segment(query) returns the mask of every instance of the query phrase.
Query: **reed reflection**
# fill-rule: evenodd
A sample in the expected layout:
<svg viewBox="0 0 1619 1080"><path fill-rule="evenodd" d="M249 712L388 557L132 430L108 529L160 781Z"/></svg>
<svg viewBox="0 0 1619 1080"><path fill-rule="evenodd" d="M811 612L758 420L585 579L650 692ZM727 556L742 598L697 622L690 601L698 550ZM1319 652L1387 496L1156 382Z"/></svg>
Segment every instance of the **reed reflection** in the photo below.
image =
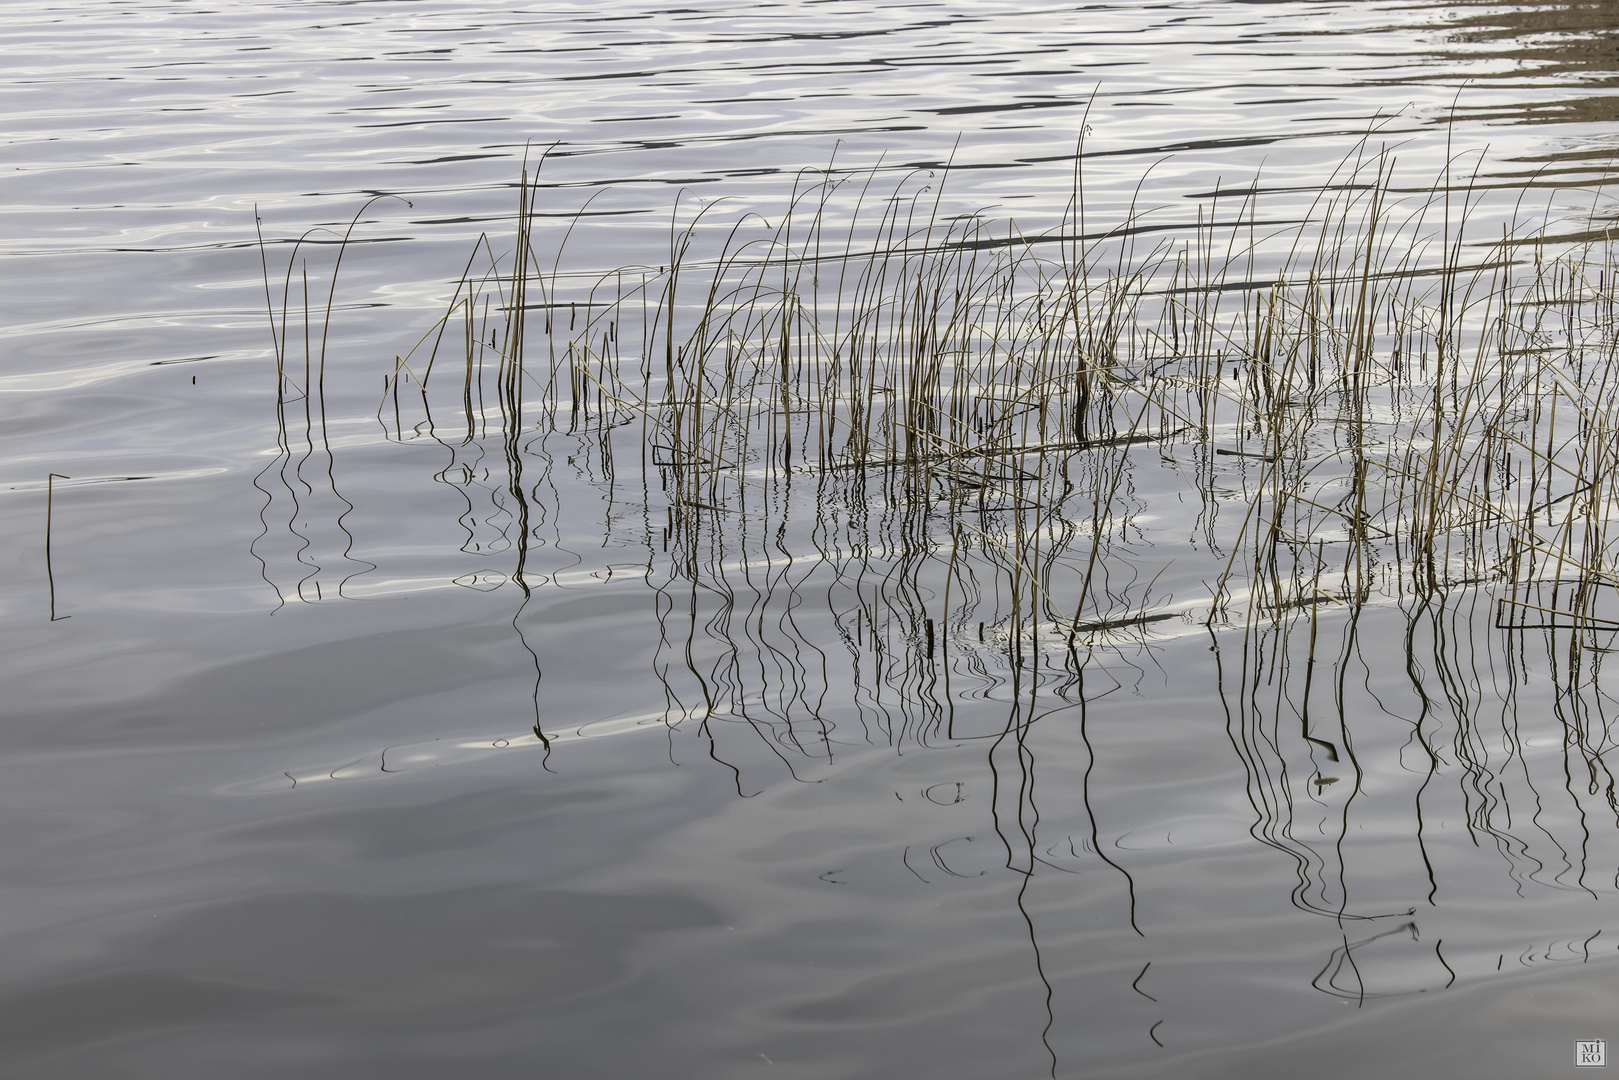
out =
<svg viewBox="0 0 1619 1080"><path fill-rule="evenodd" d="M353 557L354 537L344 521L356 509L338 487L327 409L327 344L342 260L357 224L373 204L393 197L379 196L364 203L342 234L320 226L292 241L284 270L274 283L261 223L257 221L266 308L272 333L276 381L276 457L253 480L266 499L259 515L263 529L250 548L265 581L279 596L278 608L290 599L309 603L340 596L351 578L377 568L375 563ZM326 282L325 304L320 300L321 266L312 290L306 248L336 246Z"/></svg>
<svg viewBox="0 0 1619 1080"><path fill-rule="evenodd" d="M1471 2L1443 6L1448 42L1455 47L1438 54L1449 60L1487 58L1506 61L1469 76L1484 85L1518 85L1543 90L1548 84L1564 88L1557 99L1548 100L1540 94L1518 106L1461 106L1472 117L1511 119L1520 122L1559 122L1604 123L1619 119L1619 103L1611 93L1619 82L1615 30L1619 25L1619 6L1608 0L1580 0L1574 3L1533 0L1508 6ZM1555 155L1563 160L1613 153L1610 147Z"/></svg>
<svg viewBox="0 0 1619 1080"><path fill-rule="evenodd" d="M1252 837L1293 863L1292 904L1332 924L1316 989L1353 998L1441 989L1484 972L1423 934L1427 915L1470 885L1443 870L1458 838L1435 822L1463 819L1469 845L1494 848L1513 889L1613 891L1619 826L1601 662L1617 629L1614 275L1607 237L1555 245L1534 221L1475 238L1471 159L1410 194L1392 156L1365 141L1306 205L1262 219L1259 187L1218 194L1172 221L1151 223L1144 207L1098 223L1084 201L1082 146L1061 223L1034 236L983 213L945 212L942 175L804 171L777 214L678 202L663 262L577 275L560 269L573 228L542 239L526 172L511 255L482 240L437 324L390 367L376 417L390 444L435 447L432 481L454 493L465 587L510 596L518 636L533 597L576 576L644 578L658 633L648 661L665 728L725 765L744 798L782 782L819 780L855 748L982 747L1002 868L1023 878L1017 901L1039 958L1040 918L1024 900L1033 880L1103 872L1124 892L1118 920L1151 942L1139 861L1118 842L1157 812L1102 782L1132 766L1092 740L1094 717L1160 679L1217 707L1243 777ZM1214 686L1186 687L1189 656L1212 648ZM541 657L535 655L534 737L548 748ZM290 493L304 474L284 449L279 480ZM302 452L314 454L319 367ZM921 843L945 879L957 876L937 844Z"/></svg>

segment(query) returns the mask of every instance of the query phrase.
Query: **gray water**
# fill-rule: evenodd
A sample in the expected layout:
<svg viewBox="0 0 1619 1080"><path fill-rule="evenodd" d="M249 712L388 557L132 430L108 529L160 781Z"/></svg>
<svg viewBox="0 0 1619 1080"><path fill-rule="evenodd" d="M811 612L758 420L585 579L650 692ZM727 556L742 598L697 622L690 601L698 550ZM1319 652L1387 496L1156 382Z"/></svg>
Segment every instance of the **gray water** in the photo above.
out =
<svg viewBox="0 0 1619 1080"><path fill-rule="evenodd" d="M505 253L524 157L536 181L536 242L582 294L601 271L653 274L668 260L671 220L778 218L806 169L876 176L963 213L1037 232L1063 220L1081 137L1089 214L1111 222L1136 209L1183 226L1224 192L1265 188L1258 215L1296 221L1348 155L1387 151L1407 192L1424 193L1447 168L1473 180L1480 235L1509 220L1582 221L1609 213L1601 191L1617 144L1613 7L1197 2L1028 8L1010 4L560 5L511 11L477 3L13 3L6 5L0 205L0 560L0 807L0 1074L9 1077L505 1077L1540 1076L1572 1068L1574 1039L1619 1038L1619 828L1571 754L1546 642L1496 630L1486 600L1436 614L1389 603L1320 617L1342 646L1357 764L1330 777L1265 696L1275 642L1202 618L1211 597L1173 476L1141 480L1142 529L1118 551L1126 602L1176 616L1097 644L1110 693L1022 680L992 602L940 642L954 684L920 690L916 637L849 613L898 609L885 556L753 538L724 562L725 592L672 570L661 537L672 510L640 472L607 464L596 436L557 434L525 445L526 485L514 501L497 440L459 449L379 419L378 390L442 312L481 233ZM291 401L301 452L278 429L273 307L297 236L321 226L303 252L330 365L323 418ZM1472 725L1434 731L1440 764L1414 760L1418 689L1449 686ZM336 238L359 212L328 323L322 318ZM1236 471L1219 484L1240 519L1246 491ZM851 185L826 214L850 216Z"/></svg>

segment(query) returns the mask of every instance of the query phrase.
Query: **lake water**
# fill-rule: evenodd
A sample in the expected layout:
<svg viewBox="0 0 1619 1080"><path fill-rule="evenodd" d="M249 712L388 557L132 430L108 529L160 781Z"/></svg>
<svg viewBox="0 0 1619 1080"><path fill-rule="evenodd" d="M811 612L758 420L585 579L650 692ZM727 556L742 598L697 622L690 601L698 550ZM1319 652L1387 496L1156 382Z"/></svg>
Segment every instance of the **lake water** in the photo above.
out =
<svg viewBox="0 0 1619 1080"><path fill-rule="evenodd" d="M1101 492L1090 539L1056 495L983 508L992 470L947 478L972 513L931 524L910 472L857 483L824 434L851 399L739 400L761 435L720 473L728 420L691 420L695 451L650 403L678 380L656 312L693 313L733 227L750 259L790 250L814 278L850 245L881 248L878 220L951 223L986 252L1018 250L1015 237L1092 235L1120 276L1183 243L1218 246L1238 306L1282 275L1285 238L1385 197L1387 266L1451 225L1418 213L1446 188L1469 219L1458 262L1488 264L1503 229L1589 239L1614 217L1605 189L1619 143L1619 5L1185 2L1032 7L994 2L493 6L479 2L13 2L7 5L0 215L0 676L0 1073L8 1077L894 1077L1543 1076L1574 1068L1574 1040L1619 1038L1619 851L1599 642L1565 629L1501 629L1496 579L1470 578L1438 602L1316 571L1285 618L1260 619L1261 573L1225 581L1272 459L1246 412L1190 433L1160 403L1128 466L1052 463L1034 491ZM525 404L499 396L502 293L478 309L457 282L510 254L526 157L535 267ZM1233 342L1203 375L1244 402L1250 373ZM883 461L910 454L893 420L865 419ZM1425 319L1448 299L1390 297L1387 320ZM1298 546L1365 543L1365 527L1319 527ZM659 308L686 227L693 277ZM432 399L424 356L463 327ZM772 241L796 192L806 231ZM563 338L597 358L547 355Z"/></svg>

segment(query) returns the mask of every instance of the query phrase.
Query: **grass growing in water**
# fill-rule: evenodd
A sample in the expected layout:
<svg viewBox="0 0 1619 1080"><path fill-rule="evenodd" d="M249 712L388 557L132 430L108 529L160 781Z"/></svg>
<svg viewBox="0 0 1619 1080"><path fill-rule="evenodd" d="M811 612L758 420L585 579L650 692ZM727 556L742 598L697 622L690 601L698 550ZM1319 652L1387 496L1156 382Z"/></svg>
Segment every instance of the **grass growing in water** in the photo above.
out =
<svg viewBox="0 0 1619 1080"><path fill-rule="evenodd" d="M1033 870L1030 733L1036 720L1139 680L1167 636L1206 632L1215 649L1228 731L1249 776L1258 836L1300 860L1300 906L1343 914L1343 859L1297 839L1300 806L1338 815L1341 842L1364 774L1354 735L1389 707L1356 699L1366 611L1399 612L1412 736L1428 774L1459 773L1469 822L1535 875L1529 840L1514 836L1503 776L1519 767L1529 788L1547 780L1523 751L1515 711L1528 631L1544 635L1555 692L1549 715L1564 743L1561 784L1577 810L1619 814L1598 668L1619 622L1615 557L1615 325L1612 244L1598 211L1568 228L1531 214L1485 237L1474 223L1481 191L1458 163L1434 184L1401 187L1391 155L1361 149L1292 221L1266 219L1259 185L1206 198L1191 220L1167 223L1134 208L1100 224L1088 210L1077 156L1072 199L1054 227L1030 234L982 214L945 214L941 176L804 172L772 218L714 203L674 212L662 263L581 274L562 269L576 220L547 248L537 228L532 177L518 183L517 240L505 258L480 240L439 321L389 368L377 418L394 441L437 443L449 457L435 477L464 494L465 552L506 557L509 573L464 575L468 588L542 588L564 567L535 522L589 513L654 585L661 636L654 663L672 725L696 731L749 792L754 767L805 772L851 738L923 743L987 738L1002 783L995 798L1010 865ZM278 345L281 393L320 402L319 363L296 366ZM1505 702L1494 735L1481 704ZM575 483L558 484L562 445Z"/></svg>
<svg viewBox="0 0 1619 1080"><path fill-rule="evenodd" d="M1606 514L1614 499L1614 304L1609 234L1595 216L1573 244L1510 227L1487 242L1468 233L1475 190L1449 176L1417 197L1396 187L1391 157L1363 152L1344 163L1300 222L1262 222L1258 187L1214 199L1191 222L1166 228L1133 211L1104 228L1087 218L1081 180L1058 227L1032 236L979 215L941 216L942 193L909 176L879 195L876 175L803 174L775 224L751 212L721 223L717 201L671 223L667 264L612 269L588 281L559 271L568 234L547 267L534 246L531 179L520 182L516 249L503 267L483 240L442 319L393 370L379 417L399 440L431 434L464 443L534 431L592 435L615 478L627 443L666 504L668 542L692 574L746 526L768 532L782 486L815 485L817 506L893 521L898 539L934 554L963 546L997 554L1012 575L1021 615L1011 640L1051 626L1069 645L1118 621L1118 601L1101 581L1108 539L1133 527L1124 499L1132 462L1193 446L1194 473L1182 481L1205 505L1199 524L1215 562L1207 621L1290 611L1317 600L1323 580L1340 596L1425 595L1467 584L1508 583L1500 614L1507 623L1610 627L1601 590L1619 584ZM1240 529L1217 538L1214 467L1235 465L1250 499ZM1053 565L1081 548L1080 574L1056 588ZM828 207L855 191L852 212L834 217Z"/></svg>

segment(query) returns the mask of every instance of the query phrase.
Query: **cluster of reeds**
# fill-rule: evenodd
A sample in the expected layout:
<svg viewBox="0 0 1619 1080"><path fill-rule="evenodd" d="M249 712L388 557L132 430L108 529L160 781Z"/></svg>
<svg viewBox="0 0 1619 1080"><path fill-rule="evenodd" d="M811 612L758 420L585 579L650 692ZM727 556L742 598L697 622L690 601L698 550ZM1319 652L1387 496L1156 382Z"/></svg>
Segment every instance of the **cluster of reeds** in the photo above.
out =
<svg viewBox="0 0 1619 1080"><path fill-rule="evenodd" d="M1374 586L1425 592L1484 579L1514 582L1502 618L1605 627L1598 588L1617 582L1606 518L1613 496L1613 286L1606 233L1566 245L1509 227L1493 239L1468 232L1474 192L1463 176L1414 193L1397 188L1387 154L1348 160L1298 223L1266 225L1256 187L1199 206L1196 220L1162 224L1135 210L1105 227L1087 219L1081 177L1059 225L1032 236L979 214L940 215L942 177L909 175L877 194L875 174L804 173L775 222L747 212L721 223L718 200L671 224L667 263L581 276L560 271L567 234L546 266L534 244L530 177L520 182L517 245L503 268L485 240L440 322L393 371L380 415L396 438L453 433L463 443L532 429L594 435L610 469L631 445L666 506L665 536L695 574L700 547L771 511L771 493L785 483L816 486L816 504L860 516L880 507L911 544L996 551L1019 580L1028 615L1073 639L1113 612L1094 590L1107 536L1131 517L1118 503L1136 460L1192 451L1212 552L1226 557L1213 578L1212 620L1226 617L1239 582L1254 610L1279 610L1312 598L1323 581L1356 594ZM1248 504L1238 530L1213 531L1212 469L1239 461ZM1077 561L1083 573L1059 595L1048 588L1052 559Z"/></svg>
<svg viewBox="0 0 1619 1080"><path fill-rule="evenodd" d="M472 588L538 587L579 561L537 524L605 513L600 529L654 585L662 638L653 662L674 724L690 719L716 747L739 729L724 757L739 767L755 751L796 771L849 735L921 742L987 737L1016 772L1038 696L1080 702L1123 678L1124 652L1168 630L1243 628L1240 692L1225 687L1232 738L1250 769L1260 836L1293 850L1289 756L1324 805L1359 790L1349 686L1360 610L1379 600L1402 607L1411 638L1432 637L1426 669L1408 649L1419 745L1474 779L1468 815L1488 834L1505 801L1478 729L1482 690L1447 651L1481 611L1509 639L1537 629L1560 648L1557 707L1573 769L1593 797L1617 813L1601 699L1588 695L1607 633L1619 628L1614 509L1619 424L1612 246L1598 208L1572 227L1542 212L1477 219L1483 190L1457 160L1435 182L1403 187L1391 156L1361 147L1300 211L1269 221L1260 185L1211 195L1190 211L1135 209L1101 223L1087 210L1079 154L1071 200L1054 225L1032 233L985 213L946 213L941 173L803 172L778 213L677 204L662 261L585 274L563 268L576 223L542 236L532 174L519 180L516 242L506 256L480 240L441 318L389 368L377 417L392 440L439 443L450 457L434 477L463 494L464 552L511 562L456 579ZM306 332L299 364L291 266L273 303L284 451L289 402L320 403L323 333ZM1321 855L1298 850L1304 906L1331 908ZM1329 790L1322 763L1342 765L1355 780ZM306 451L322 422L303 417Z"/></svg>

